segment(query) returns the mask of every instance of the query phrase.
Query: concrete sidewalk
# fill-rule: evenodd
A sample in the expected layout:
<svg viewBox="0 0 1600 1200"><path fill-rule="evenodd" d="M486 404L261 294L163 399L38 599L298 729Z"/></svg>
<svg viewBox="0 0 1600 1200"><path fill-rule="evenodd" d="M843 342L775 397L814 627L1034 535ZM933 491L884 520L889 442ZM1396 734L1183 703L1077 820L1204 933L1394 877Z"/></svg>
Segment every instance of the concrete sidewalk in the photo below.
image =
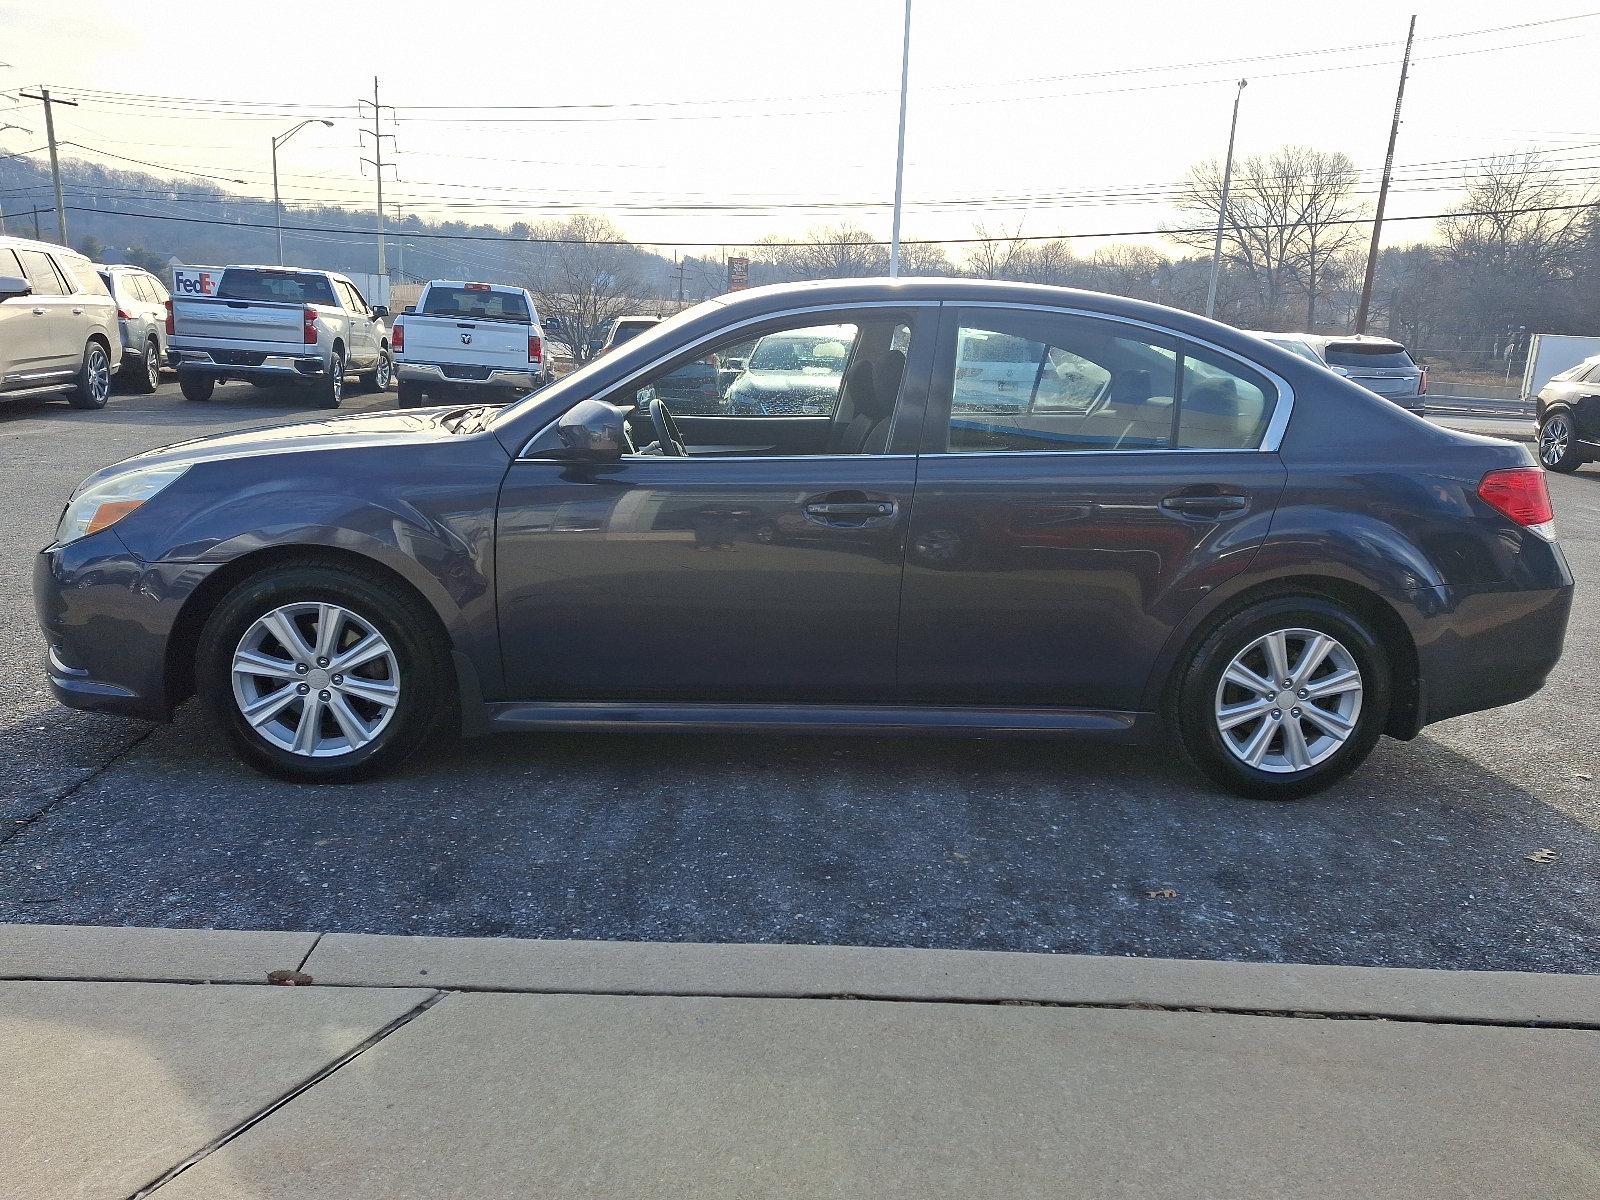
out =
<svg viewBox="0 0 1600 1200"><path fill-rule="evenodd" d="M1595 1197L1600 1186L1600 978L836 947L664 945L0 925L0 1121L8 1135L0 1195L26 1197L396 1200L403 1197L1103 1197ZM268 987L267 972L300 969L310 986Z"/></svg>

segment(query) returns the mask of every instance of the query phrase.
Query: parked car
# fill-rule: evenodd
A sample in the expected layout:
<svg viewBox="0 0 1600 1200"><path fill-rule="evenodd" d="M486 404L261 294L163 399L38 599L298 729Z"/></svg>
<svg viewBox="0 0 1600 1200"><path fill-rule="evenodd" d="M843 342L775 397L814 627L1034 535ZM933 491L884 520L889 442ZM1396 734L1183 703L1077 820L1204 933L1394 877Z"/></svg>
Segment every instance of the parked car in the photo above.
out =
<svg viewBox="0 0 1600 1200"><path fill-rule="evenodd" d="M171 298L169 291L154 275L137 266L114 264L98 266L97 270L115 302L122 354L122 378L138 392L153 393L159 385L161 369L166 360L166 329L167 303Z"/></svg>
<svg viewBox="0 0 1600 1200"><path fill-rule="evenodd" d="M110 396L111 378L122 360L116 307L105 284L87 258L69 249L45 242L0 236L0 399L63 393L75 408L102 409Z"/></svg>
<svg viewBox="0 0 1600 1200"><path fill-rule="evenodd" d="M554 381L542 327L533 297L523 288L476 282L435 280L426 285L417 303L394 322L392 338L401 407L417 407L430 399L470 399L508 401Z"/></svg>
<svg viewBox="0 0 1600 1200"><path fill-rule="evenodd" d="M751 351L742 372L726 390L728 410L736 416L775 415L826 415L832 412L841 387L847 357L856 332L853 326L778 333L762 337Z"/></svg>
<svg viewBox="0 0 1600 1200"><path fill-rule="evenodd" d="M1313 348L1304 335L1271 331L1255 331L1247 330L1251 335L1288 350L1320 365L1326 365L1318 351Z"/></svg>
<svg viewBox="0 0 1600 1200"><path fill-rule="evenodd" d="M1414 361L1404 346L1390 339L1368 335L1329 335L1295 334L1296 339L1305 342L1330 369L1375 393L1418 415L1426 413L1427 370Z"/></svg>
<svg viewBox="0 0 1600 1200"><path fill-rule="evenodd" d="M1248 796L1287 798L1320 789L1358 765L1381 735L1410 739L1426 724L1533 694L1560 657L1573 592L1541 472L1526 446L1432 427L1291 352L1191 314L1115 297L1031 285L954 279L843 280L753 289L687 310L546 389L510 405L384 412L189 441L96 471L75 490L33 576L52 689L68 705L160 719L195 691L242 757L258 768L300 780L348 780L392 766L451 720L464 730L821 729L1063 734L1133 742L1167 735L1215 781ZM651 389L680 365L766 335L830 336L853 329L839 397L830 414L675 417ZM1043 368L1067 354L1106 375L1091 402L951 414L958 347L982 332L1026 341Z"/></svg>
<svg viewBox="0 0 1600 1200"><path fill-rule="evenodd" d="M662 318L646 315L621 316L612 322L598 348L597 354L606 354L659 323Z"/></svg>
<svg viewBox="0 0 1600 1200"><path fill-rule="evenodd" d="M1538 455L1543 466L1552 471L1571 472L1586 462L1600 460L1600 354L1556 375L1540 390L1535 399L1535 416L1538 428Z"/></svg>
<svg viewBox="0 0 1600 1200"><path fill-rule="evenodd" d="M224 268L212 295L178 295L171 302L167 330L169 349L185 399L201 402L211 400L216 383L235 378L265 385L289 383L307 387L321 407L338 408L347 372L356 372L363 388L386 392L394 370L385 306L370 306L348 277L331 272L268 266L229 266Z"/></svg>

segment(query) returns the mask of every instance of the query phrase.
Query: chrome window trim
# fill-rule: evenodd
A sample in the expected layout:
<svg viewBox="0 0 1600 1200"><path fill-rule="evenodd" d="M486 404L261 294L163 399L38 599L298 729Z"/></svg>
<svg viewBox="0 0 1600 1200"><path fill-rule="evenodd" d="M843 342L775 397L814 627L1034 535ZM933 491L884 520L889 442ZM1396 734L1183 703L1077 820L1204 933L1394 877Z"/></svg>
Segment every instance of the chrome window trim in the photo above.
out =
<svg viewBox="0 0 1600 1200"><path fill-rule="evenodd" d="M857 303L814 305L778 310L726 325L691 342L677 347L652 359L627 376L584 399L604 399L625 386L640 375L649 373L685 352L722 338L743 328L789 317L823 313L853 312L871 309L939 308L942 302L935 300L909 300L905 301L866 301ZM529 447L560 420L558 416L531 436L518 453L515 461L551 461L529 458ZM836 455L775 456L775 457L811 458L842 457ZM886 457L882 456L847 456L852 457ZM748 457L739 461L752 461Z"/></svg>
<svg viewBox="0 0 1600 1200"><path fill-rule="evenodd" d="M1053 455L1169 453L1227 453L1278 452L1293 410L1294 392L1289 382L1269 369L1237 352L1202 338L1144 320L1090 309L1027 302L979 301L949 301L951 308L978 308L1055 313L1118 323L1155 332L1182 341L1187 341L1239 362L1270 381L1278 394L1276 406L1260 441L1255 448L1187 448L1175 447L1146 450L1105 450L1099 449L1013 452L1009 451L988 451L976 453L1014 456L1018 454ZM969 456L961 452L947 452L962 457Z"/></svg>

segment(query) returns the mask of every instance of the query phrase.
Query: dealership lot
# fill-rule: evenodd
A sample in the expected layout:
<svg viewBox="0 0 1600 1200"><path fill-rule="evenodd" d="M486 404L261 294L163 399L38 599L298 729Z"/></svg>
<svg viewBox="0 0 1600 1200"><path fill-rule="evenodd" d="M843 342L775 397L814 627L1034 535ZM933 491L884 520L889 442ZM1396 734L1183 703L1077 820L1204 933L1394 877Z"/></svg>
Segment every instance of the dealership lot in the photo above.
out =
<svg viewBox="0 0 1600 1200"><path fill-rule="evenodd" d="M1600 713L1600 605L1587 585L1600 574L1600 465L1550 480L1562 538L1580 586L1564 659L1546 691L1519 706L1437 725L1408 746L1384 741L1363 771L1322 796L1289 805L1248 804L1204 789L1162 749L1117 750L1043 742L651 735L526 736L445 745L384 780L341 788L311 788L265 779L242 768L190 706L164 728L60 709L45 688L28 589L32 552L47 540L69 488L89 470L142 449L223 429L315 418L298 396L226 384L209 405L185 403L169 381L153 397L118 396L98 414L35 401L0 409L0 500L8 513L0 556L0 644L12 669L0 675L0 920L651 940L827 942L1468 968L1594 972L1600 922L1600 758L1592 734ZM394 401L353 394L344 407L355 412Z"/></svg>

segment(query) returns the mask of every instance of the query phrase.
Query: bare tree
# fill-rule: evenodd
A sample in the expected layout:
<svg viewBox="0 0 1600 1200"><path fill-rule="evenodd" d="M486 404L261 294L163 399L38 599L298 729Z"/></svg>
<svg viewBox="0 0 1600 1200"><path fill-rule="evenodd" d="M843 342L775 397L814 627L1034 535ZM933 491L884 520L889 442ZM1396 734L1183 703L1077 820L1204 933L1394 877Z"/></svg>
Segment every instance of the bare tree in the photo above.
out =
<svg viewBox="0 0 1600 1200"><path fill-rule="evenodd" d="M785 281L834 278L859 278L886 274L888 269L888 250L867 231L857 226L842 224L836 227L812 229L803 241L787 241L776 237L760 243L760 250L779 278Z"/></svg>
<svg viewBox="0 0 1600 1200"><path fill-rule="evenodd" d="M1034 240L1017 234L993 233L984 224L978 224L973 231L980 240L969 244L963 259L964 272L973 277L1060 285L1070 283L1078 264L1067 239Z"/></svg>
<svg viewBox="0 0 1600 1200"><path fill-rule="evenodd" d="M1359 211L1352 198L1356 175L1348 156L1301 146L1284 146L1267 155L1249 156L1236 164L1223 223L1223 262L1251 282L1249 311L1237 315L1267 327L1282 322L1295 291L1303 290L1313 311L1323 268L1359 234L1359 226L1347 224ZM1221 203L1222 166L1213 160L1193 166L1176 203L1192 231L1173 230L1173 239L1201 250L1210 248Z"/></svg>
<svg viewBox="0 0 1600 1200"><path fill-rule="evenodd" d="M546 241L530 285L544 318L559 318L559 340L568 345L577 361L586 362L591 356L590 347L616 318L636 308L642 290L638 275L639 251L627 243L620 229L607 217L589 214L578 214L560 220L542 223L532 230L534 238Z"/></svg>

